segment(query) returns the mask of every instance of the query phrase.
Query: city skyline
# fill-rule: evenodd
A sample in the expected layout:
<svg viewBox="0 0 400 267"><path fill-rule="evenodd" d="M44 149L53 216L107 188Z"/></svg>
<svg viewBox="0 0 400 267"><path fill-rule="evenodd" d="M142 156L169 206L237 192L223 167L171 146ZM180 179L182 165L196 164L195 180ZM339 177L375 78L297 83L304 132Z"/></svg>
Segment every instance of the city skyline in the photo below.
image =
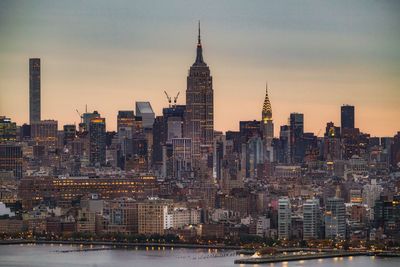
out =
<svg viewBox="0 0 400 267"><path fill-rule="evenodd" d="M180 6L184 9L195 8L178 1L167 7L164 15L147 5L132 4L125 10L116 5L103 15L102 3L95 11L90 11L86 5L79 8L59 3L51 5L44 1L22 16L19 12L30 8L29 4L12 4L6 1L1 4L2 25L0 33L10 38L1 45L0 62L0 114L10 117L19 124L29 121L28 105L29 91L27 62L30 57L40 57L42 68L42 119L57 119L60 125L80 122L75 110L83 112L86 103L90 111L97 110L107 120L107 130L115 130L118 110L133 110L135 101L150 101L157 116L168 103L162 91L172 94L181 92L178 104L184 103L187 69L192 63L195 52L197 19L201 20L204 51L213 76L215 105L215 130L237 130L241 120L260 120L266 79L268 81L270 99L274 108L275 137L280 125L286 124L290 113L297 112L304 113L306 131L317 133L324 129L326 122L333 121L336 125L340 125L340 106L346 104L355 105L355 127L374 136L391 136L398 130L399 104L398 52L393 45L400 35L394 31L397 21L394 12L398 6L390 2L365 4L346 7L343 3L335 4L307 2L297 14L289 10L297 5L266 3L261 6L268 8L266 18L252 5L244 7L236 2L229 6L231 13L218 18L211 8L200 7L198 17L181 15L163 26L163 21L173 14L173 7ZM288 7L289 22L278 26L279 18L269 13ZM83 23L67 26L66 17L72 13L76 14ZM65 30L60 39L48 37L58 35L48 24L54 23ZM340 14L341 22L329 16L329 8L345 12ZM129 13L151 11L149 15L136 19L131 19ZM313 38L315 33L327 29L332 29L322 37ZM29 19L43 31L42 35L29 24ZM386 41L371 38L370 34L385 37ZM249 19L247 23L238 23L233 18ZM313 5L318 5L320 14L313 14ZM156 23L150 23L152 16L160 16ZM107 28L97 27L93 32L94 21ZM213 5L221 12L223 4ZM333 37L340 37L335 44L331 43ZM45 10L54 12L59 16L49 15ZM9 46L13 42L20 40L19 45ZM379 12L384 12L384 18L379 18ZM289 40L296 40L296 45L291 45ZM129 33L140 37L131 39ZM318 26L309 22L321 21ZM368 41L358 46L360 40ZM153 42L161 37L162 42ZM254 50L266 52L257 54ZM86 37L87 30L92 31Z"/></svg>
<svg viewBox="0 0 400 267"><path fill-rule="evenodd" d="M327 266L334 262L344 266L350 261L367 267L382 263L398 267L400 256L400 51L396 44L400 43L400 1L391 0L337 1L304 0L204 1L115 0L58 1L50 0L2 0L0 4L0 193L0 265L31 266L48 266L109 265L172 266L200 265L221 266L236 264L292 264L304 266L317 262ZM69 251L72 257L60 257ZM214 258L225 258L218 264Z"/></svg>

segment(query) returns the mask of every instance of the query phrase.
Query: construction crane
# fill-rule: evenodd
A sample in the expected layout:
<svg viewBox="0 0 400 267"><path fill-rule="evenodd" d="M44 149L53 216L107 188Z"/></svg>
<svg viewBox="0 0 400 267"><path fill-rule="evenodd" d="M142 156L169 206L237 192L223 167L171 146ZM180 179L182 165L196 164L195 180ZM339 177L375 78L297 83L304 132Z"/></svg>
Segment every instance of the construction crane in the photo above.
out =
<svg viewBox="0 0 400 267"><path fill-rule="evenodd" d="M76 111L80 118L81 124L83 121L83 117L81 113L76 109Z"/></svg>
<svg viewBox="0 0 400 267"><path fill-rule="evenodd" d="M171 98L165 90L164 92L168 100L169 106L170 108L171 106L171 102L172 102Z"/></svg>
<svg viewBox="0 0 400 267"><path fill-rule="evenodd" d="M176 106L177 100L179 96L180 92L179 90L177 94L174 98L174 106Z"/></svg>

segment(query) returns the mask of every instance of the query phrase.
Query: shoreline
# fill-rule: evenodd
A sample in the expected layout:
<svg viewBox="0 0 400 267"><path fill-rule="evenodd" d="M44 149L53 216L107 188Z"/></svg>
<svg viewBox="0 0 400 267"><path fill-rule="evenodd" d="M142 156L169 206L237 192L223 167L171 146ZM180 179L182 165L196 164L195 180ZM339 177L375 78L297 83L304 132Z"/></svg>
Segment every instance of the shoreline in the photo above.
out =
<svg viewBox="0 0 400 267"><path fill-rule="evenodd" d="M20 240L0 240L0 245L7 245L30 244L52 244L75 245L86 245L107 246L130 247L149 247L154 246L170 248L190 248L195 249L199 248L206 249L215 249L236 250L240 250L244 248L241 246L215 245L192 244L174 243L139 243L125 242L103 241L88 241L66 240L32 240L22 239Z"/></svg>
<svg viewBox="0 0 400 267"><path fill-rule="evenodd" d="M252 258L238 259L233 262L236 264L253 264L272 263L283 262L294 261L311 260L329 258L337 258L355 256L375 256L375 255L368 252L340 252L336 253L317 254L309 255L295 255L279 256L275 256L256 258Z"/></svg>
<svg viewBox="0 0 400 267"><path fill-rule="evenodd" d="M344 251L334 252L321 253L306 255L292 255L274 256L255 258L251 258L237 259L233 262L236 264L252 264L275 263L280 262L299 261L314 260L318 259L333 258L337 258L363 256L368 257L366 256L375 257L400 257L400 254L396 253L384 252L352 251L354 252Z"/></svg>
<svg viewBox="0 0 400 267"><path fill-rule="evenodd" d="M96 246L104 246L120 248L127 248L142 247L140 248L153 247L170 248L207 249L235 250L236 255L243 254L249 255L245 251L250 252L250 250L245 249L241 246L212 245L196 244L168 243L140 243L105 241L88 241L66 240L36 240L21 239L17 240L0 240L0 245L17 245L30 244L59 245ZM399 253L387 251L378 252L360 251L338 251L324 250L326 251L314 254L302 255L289 255L271 256L256 258L249 258L251 257L235 259L233 264L254 264L273 263L295 261L301 261L331 258L337 258L359 256L391 257L400 257ZM315 249L293 248L288 251L293 251L304 250L312 251ZM285 249L279 249L283 251Z"/></svg>

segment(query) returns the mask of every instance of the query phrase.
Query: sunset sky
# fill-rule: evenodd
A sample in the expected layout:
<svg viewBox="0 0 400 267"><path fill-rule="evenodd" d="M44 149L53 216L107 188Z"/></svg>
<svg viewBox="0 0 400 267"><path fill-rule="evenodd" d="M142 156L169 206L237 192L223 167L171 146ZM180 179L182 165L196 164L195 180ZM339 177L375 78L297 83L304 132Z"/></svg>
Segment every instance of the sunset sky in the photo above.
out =
<svg viewBox="0 0 400 267"><path fill-rule="evenodd" d="M118 110L133 110L135 101L150 101L157 116L168 104L163 90L173 95L180 91L179 104L185 104L186 77L189 67L194 62L197 37L197 21L201 19L204 57L213 75L215 123L215 130L237 130L240 120L260 119L265 90L265 82L268 81L276 136L279 135L279 126L285 124L291 112L302 112L305 117L305 130L323 134L326 122L331 121L340 126L340 105L351 104L356 106L356 127L374 136L393 136L400 128L400 1L393 0L339 1L264 1L148 1L52 1L2 1L0 3L0 115L4 115L21 124L29 121L29 97L28 63L29 57L40 57L42 61L42 119L55 119L59 121L59 128L68 123L80 123L76 110L83 112L87 103L89 111L97 110L106 118L107 130L115 130Z"/></svg>

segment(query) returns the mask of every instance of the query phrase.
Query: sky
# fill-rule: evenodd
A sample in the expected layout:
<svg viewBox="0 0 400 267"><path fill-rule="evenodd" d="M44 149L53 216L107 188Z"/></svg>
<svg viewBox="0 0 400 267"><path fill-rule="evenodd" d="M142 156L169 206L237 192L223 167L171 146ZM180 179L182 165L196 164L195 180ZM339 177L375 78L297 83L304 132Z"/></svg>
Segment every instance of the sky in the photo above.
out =
<svg viewBox="0 0 400 267"><path fill-rule="evenodd" d="M150 101L157 116L168 103L163 90L174 96L180 90L178 104L184 104L188 69L195 59L197 36L197 21L201 20L203 55L213 75L215 130L237 130L240 120L260 120L267 80L275 127L275 136L279 135L279 126L286 124L291 112L304 113L305 130L322 136L327 122L331 121L340 126L340 106L344 104L355 105L356 127L374 136L393 136L400 128L400 1L393 0L337 1L304 0L270 1L265 0L243 1L228 0L224 1L151 1L112 1L106 0L66 1L40 0L34 1L0 0L0 113L21 124L29 122L29 85L28 60L32 57L40 57L42 61L42 119L57 119L61 129L64 124L79 123L80 119L76 111L84 112L86 104L89 111L97 110L106 118L107 130L115 130L118 110L134 110L135 101Z"/></svg>

